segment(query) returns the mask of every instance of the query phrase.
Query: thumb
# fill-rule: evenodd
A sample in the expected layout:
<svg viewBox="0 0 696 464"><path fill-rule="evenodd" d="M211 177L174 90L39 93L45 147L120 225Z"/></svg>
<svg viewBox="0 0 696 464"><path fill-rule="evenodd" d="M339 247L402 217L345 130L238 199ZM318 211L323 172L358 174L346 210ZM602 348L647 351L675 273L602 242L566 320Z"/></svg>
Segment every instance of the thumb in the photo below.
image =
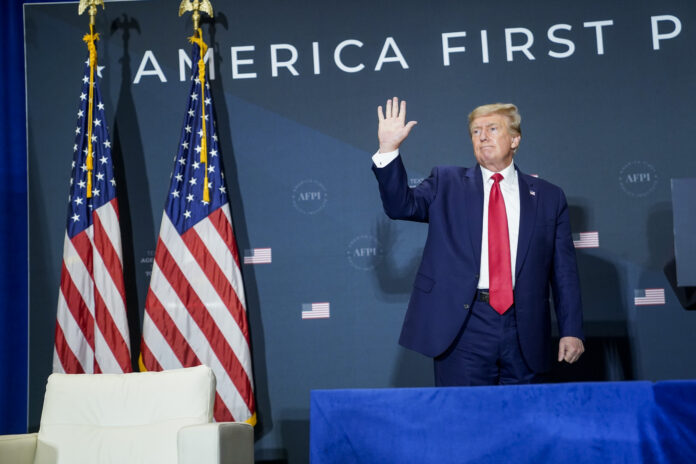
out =
<svg viewBox="0 0 696 464"><path fill-rule="evenodd" d="M417 124L417 121L411 121L407 123L405 127L406 134L408 135L413 127Z"/></svg>

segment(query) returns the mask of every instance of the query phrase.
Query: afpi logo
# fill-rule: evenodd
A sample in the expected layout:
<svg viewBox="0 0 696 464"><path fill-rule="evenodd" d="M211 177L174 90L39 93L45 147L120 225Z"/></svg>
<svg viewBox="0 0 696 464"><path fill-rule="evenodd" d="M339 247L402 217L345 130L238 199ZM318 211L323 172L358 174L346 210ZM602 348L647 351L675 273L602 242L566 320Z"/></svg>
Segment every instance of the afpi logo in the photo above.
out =
<svg viewBox="0 0 696 464"><path fill-rule="evenodd" d="M371 270L378 266L382 261L384 252L377 239L371 235L359 235L352 240L348 245L346 253L349 263L355 268L361 270Z"/></svg>
<svg viewBox="0 0 696 464"><path fill-rule="evenodd" d="M658 181L658 177L655 168L649 163L642 161L633 161L626 164L621 170L619 176L619 184L626 194L635 197L643 197L652 193L655 189Z"/></svg>
<svg viewBox="0 0 696 464"><path fill-rule="evenodd" d="M323 184L316 180L308 179L300 182L294 187L292 199L294 207L299 211L305 214L315 214L322 210L325 206L327 201L327 191Z"/></svg>

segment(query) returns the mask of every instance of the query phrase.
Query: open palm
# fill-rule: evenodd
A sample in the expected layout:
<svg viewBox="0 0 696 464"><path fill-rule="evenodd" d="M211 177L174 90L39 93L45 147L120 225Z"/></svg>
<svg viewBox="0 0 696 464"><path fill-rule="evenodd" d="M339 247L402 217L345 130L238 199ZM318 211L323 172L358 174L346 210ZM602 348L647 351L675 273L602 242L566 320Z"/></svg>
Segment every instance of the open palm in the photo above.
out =
<svg viewBox="0 0 696 464"><path fill-rule="evenodd" d="M399 148L400 144L406 139L414 125L416 125L418 121L411 121L406 124L406 101L401 101L400 107L398 97L386 101L385 109L386 115L383 112L382 106L378 106L378 116L379 122L378 133L378 137L380 145L379 152L384 153L393 151Z"/></svg>

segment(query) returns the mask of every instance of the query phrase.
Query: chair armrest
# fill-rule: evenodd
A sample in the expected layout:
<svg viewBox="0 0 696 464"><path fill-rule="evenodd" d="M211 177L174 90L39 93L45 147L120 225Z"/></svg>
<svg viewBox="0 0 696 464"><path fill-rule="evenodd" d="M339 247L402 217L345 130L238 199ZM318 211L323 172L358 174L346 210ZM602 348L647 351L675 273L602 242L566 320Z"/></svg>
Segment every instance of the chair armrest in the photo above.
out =
<svg viewBox="0 0 696 464"><path fill-rule="evenodd" d="M32 464L34 460L37 443L37 433L29 434L5 435L0 436L0 464Z"/></svg>
<svg viewBox="0 0 696 464"><path fill-rule="evenodd" d="M254 464L254 434L252 426L246 423L225 422L186 426L179 430L177 439L179 464Z"/></svg>

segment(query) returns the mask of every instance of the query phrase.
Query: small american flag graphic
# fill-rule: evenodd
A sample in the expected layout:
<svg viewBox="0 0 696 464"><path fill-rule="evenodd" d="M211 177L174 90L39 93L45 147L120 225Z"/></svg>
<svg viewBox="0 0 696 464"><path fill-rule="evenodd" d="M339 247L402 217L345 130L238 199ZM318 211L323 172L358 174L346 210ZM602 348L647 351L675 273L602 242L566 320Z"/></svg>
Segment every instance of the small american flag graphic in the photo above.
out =
<svg viewBox="0 0 696 464"><path fill-rule="evenodd" d="M302 319L330 318L330 302L320 302L318 303L308 303L302 304Z"/></svg>
<svg viewBox="0 0 696 464"><path fill-rule="evenodd" d="M572 236L575 248L599 248L599 237L597 231L592 231L590 232L581 232Z"/></svg>
<svg viewBox="0 0 696 464"><path fill-rule="evenodd" d="M663 288L655 288L651 289L634 289L634 303L636 306L651 305L665 305L665 293Z"/></svg>
<svg viewBox="0 0 696 464"><path fill-rule="evenodd" d="M266 264L272 262L272 252L271 248L254 248L245 250L244 251L244 264Z"/></svg>

